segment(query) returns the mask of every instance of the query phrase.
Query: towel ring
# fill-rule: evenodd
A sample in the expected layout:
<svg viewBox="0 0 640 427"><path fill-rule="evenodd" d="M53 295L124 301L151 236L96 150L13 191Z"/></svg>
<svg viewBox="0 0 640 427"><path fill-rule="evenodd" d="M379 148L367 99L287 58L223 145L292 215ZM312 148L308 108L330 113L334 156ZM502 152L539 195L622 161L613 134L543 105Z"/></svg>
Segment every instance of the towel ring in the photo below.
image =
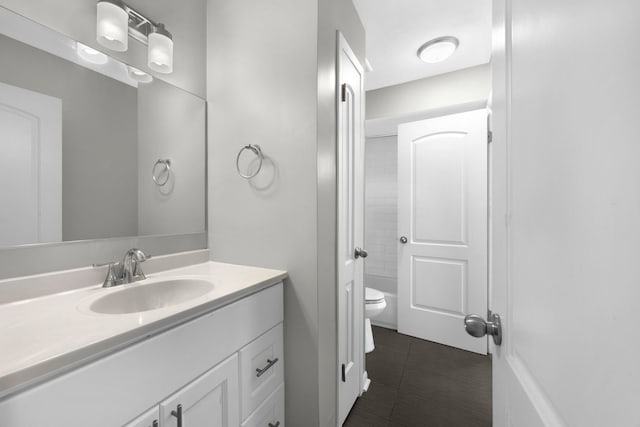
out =
<svg viewBox="0 0 640 427"><path fill-rule="evenodd" d="M240 149L236 158L236 167L238 174L242 177L246 179L250 179L256 176L260 172L262 165L264 157L261 150L260 146L256 144L249 144ZM255 172L251 174L243 174L240 169L239 161L241 155L245 150L249 150L253 152L257 157L259 161L258 166Z"/></svg>
<svg viewBox="0 0 640 427"><path fill-rule="evenodd" d="M152 176L154 183L158 186L162 186L166 185L170 178L171 170L171 159L158 159L155 163L152 169ZM164 168L157 173L156 172L159 165L162 165ZM164 172L166 177L164 180L160 180Z"/></svg>

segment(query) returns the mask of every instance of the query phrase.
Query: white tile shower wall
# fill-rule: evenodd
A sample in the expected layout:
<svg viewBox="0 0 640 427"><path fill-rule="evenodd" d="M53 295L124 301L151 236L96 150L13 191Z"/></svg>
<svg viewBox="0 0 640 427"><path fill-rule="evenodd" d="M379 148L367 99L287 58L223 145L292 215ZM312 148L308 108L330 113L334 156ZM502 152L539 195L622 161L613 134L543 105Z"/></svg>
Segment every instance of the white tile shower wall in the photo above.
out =
<svg viewBox="0 0 640 427"><path fill-rule="evenodd" d="M365 263L365 285L370 286L385 292L395 294L397 290L397 136L390 136L366 138L365 161L365 246L370 253Z"/></svg>

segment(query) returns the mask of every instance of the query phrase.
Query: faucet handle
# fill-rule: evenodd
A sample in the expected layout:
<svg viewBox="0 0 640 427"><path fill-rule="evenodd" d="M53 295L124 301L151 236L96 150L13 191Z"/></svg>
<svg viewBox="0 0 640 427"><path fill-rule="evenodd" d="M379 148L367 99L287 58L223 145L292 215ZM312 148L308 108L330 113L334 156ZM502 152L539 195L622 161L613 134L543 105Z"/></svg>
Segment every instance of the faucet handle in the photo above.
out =
<svg viewBox="0 0 640 427"><path fill-rule="evenodd" d="M115 263L113 262L108 262L106 263L96 263L92 264L93 269L94 268L97 268L105 266L109 266Z"/></svg>
<svg viewBox="0 0 640 427"><path fill-rule="evenodd" d="M109 263L97 264L93 264L93 268L97 267L108 266L107 270L107 274L102 286L106 288L118 285L122 283L122 279L120 277L119 271L121 270L121 266L120 262L107 262Z"/></svg>

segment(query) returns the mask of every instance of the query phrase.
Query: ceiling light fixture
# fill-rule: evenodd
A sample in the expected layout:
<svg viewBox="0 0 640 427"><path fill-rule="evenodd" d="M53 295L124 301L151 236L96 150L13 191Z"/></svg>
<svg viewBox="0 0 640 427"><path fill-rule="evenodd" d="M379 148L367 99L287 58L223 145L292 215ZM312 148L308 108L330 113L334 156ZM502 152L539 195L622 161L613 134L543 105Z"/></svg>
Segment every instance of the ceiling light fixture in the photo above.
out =
<svg viewBox="0 0 640 427"><path fill-rule="evenodd" d="M173 69L173 40L172 36L161 23L156 23L120 0L99 0L97 4L97 25L96 30L98 43L109 49L122 52L128 50L128 40L129 36L148 46L148 66L155 71L161 73L171 73Z"/></svg>
<svg viewBox="0 0 640 427"><path fill-rule="evenodd" d="M457 38L450 36L440 37L429 41L420 46L417 52L418 57L423 61L427 63L438 63L444 61L452 55L459 46L459 41Z"/></svg>

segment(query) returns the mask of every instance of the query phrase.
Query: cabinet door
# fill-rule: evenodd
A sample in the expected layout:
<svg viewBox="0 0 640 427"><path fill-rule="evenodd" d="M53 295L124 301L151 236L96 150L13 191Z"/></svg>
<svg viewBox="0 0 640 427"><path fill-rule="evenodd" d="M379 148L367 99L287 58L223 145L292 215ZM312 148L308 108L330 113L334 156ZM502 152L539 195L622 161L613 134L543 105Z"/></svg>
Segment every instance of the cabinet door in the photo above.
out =
<svg viewBox="0 0 640 427"><path fill-rule="evenodd" d="M143 414L127 424L123 427L159 427L159 418L160 420L159 407L155 406Z"/></svg>
<svg viewBox="0 0 640 427"><path fill-rule="evenodd" d="M239 425L238 361L236 353L164 401L160 405L160 413L163 427L178 427L180 418L182 427L235 427Z"/></svg>

